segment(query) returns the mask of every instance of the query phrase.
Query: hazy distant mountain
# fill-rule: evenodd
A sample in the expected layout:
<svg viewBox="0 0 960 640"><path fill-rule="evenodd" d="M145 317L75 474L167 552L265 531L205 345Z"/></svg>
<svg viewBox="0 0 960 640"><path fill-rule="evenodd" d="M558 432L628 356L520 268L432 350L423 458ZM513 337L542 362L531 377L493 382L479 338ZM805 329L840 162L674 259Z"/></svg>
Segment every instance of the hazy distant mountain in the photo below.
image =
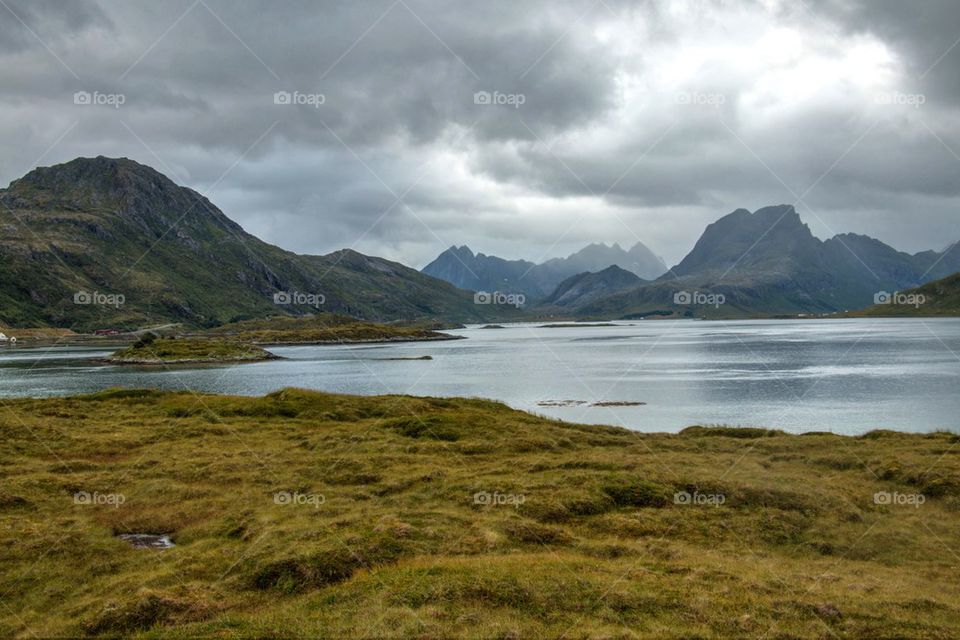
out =
<svg viewBox="0 0 960 640"><path fill-rule="evenodd" d="M425 274L446 281L457 287L474 291L500 291L512 293L523 293L529 298L539 298L545 295L550 287L540 282L536 277L529 274L536 264L522 260L507 260L494 256L488 256L482 253L474 254L468 246L457 247L453 245L420 271Z"/></svg>
<svg viewBox="0 0 960 640"><path fill-rule="evenodd" d="M827 312L862 308L871 304L875 293L910 288L960 270L960 249L953 248L946 252L927 251L912 255L899 252L876 239L848 233L822 242L813 235L791 205L781 205L761 209L753 213L743 209L735 211L707 227L691 252L668 274L652 283L596 300L578 309L582 314L613 317L643 315L654 311L684 315L745 315L760 313ZM723 305L677 303L675 295L682 293L722 294Z"/></svg>
<svg viewBox="0 0 960 640"><path fill-rule="evenodd" d="M499 309L473 303L472 295L397 263L345 250L322 256L297 255L265 243L247 233L200 194L176 184L153 169L128 159L78 158L65 164L35 169L0 193L0 321L19 326L46 324L87 328L117 325L131 328L149 322L175 321L196 325L211 325L238 318L330 311L376 320L435 318L483 320ZM275 293L288 293L290 304L276 304Z"/></svg>
<svg viewBox="0 0 960 640"><path fill-rule="evenodd" d="M592 244L565 258L555 258L538 265L524 260L508 260L480 253L475 254L466 246L449 248L423 269L423 273L442 279L458 287L475 291L498 290L523 293L532 299L542 299L551 294L560 283L572 276L586 272L598 272L615 265L640 277L648 280L658 277L667 271L666 264L639 241L627 252L618 245Z"/></svg>
<svg viewBox="0 0 960 640"><path fill-rule="evenodd" d="M652 280L664 274L668 269L665 262L639 241L629 251L625 251L615 242L611 247L604 244L592 244L565 258L554 258L538 266L546 272L556 271L566 273L600 272L610 266L615 265L638 276L643 279Z"/></svg>
<svg viewBox="0 0 960 640"><path fill-rule="evenodd" d="M580 306L614 293L635 287L644 281L633 273L617 266L613 265L596 273L586 272L578 274L567 279L560 283L552 294L542 301L543 306L556 306L567 307Z"/></svg>

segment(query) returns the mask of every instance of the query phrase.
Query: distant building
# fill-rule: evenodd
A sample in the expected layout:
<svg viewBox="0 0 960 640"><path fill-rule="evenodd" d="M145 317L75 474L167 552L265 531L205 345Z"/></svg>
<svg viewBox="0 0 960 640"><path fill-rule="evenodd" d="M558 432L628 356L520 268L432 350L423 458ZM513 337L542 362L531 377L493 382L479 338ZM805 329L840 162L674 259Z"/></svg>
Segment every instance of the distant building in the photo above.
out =
<svg viewBox="0 0 960 640"><path fill-rule="evenodd" d="M95 330L94 334L98 336L108 336L119 335L120 331L116 329L99 329Z"/></svg>
<svg viewBox="0 0 960 640"><path fill-rule="evenodd" d="M8 338L4 333L0 332L0 342L4 342L8 341Z"/></svg>

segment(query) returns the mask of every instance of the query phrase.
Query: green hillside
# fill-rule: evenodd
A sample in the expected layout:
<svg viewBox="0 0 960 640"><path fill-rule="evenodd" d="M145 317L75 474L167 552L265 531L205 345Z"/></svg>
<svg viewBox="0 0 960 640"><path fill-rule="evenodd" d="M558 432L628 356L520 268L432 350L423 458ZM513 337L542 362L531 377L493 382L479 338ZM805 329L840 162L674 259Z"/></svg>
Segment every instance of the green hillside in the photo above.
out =
<svg viewBox="0 0 960 640"><path fill-rule="evenodd" d="M86 330L103 327L131 328L168 321L208 327L237 319L328 311L376 321L441 319L477 322L512 310L474 304L472 294L393 262L345 250L322 256L297 255L265 243L247 233L200 194L177 185L156 171L129 159L83 158L52 167L38 168L0 192L0 321L8 325L73 327Z"/></svg>
<svg viewBox="0 0 960 640"><path fill-rule="evenodd" d="M899 292L892 292L887 303L874 305L864 310L849 315L859 316L886 316L890 317L909 316L960 316L960 272L942 279L929 283L917 288Z"/></svg>

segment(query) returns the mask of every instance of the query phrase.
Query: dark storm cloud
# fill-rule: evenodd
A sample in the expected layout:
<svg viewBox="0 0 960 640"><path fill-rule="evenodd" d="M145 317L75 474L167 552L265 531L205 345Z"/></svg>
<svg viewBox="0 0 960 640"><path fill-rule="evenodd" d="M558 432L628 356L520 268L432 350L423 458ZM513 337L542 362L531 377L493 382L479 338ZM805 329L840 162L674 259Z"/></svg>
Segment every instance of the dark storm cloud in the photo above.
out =
<svg viewBox="0 0 960 640"><path fill-rule="evenodd" d="M0 50L15 51L29 48L41 42L55 42L75 31L97 25L109 28L110 22L105 13L97 5L71 0L47 0L43 3L29 0L5 0L0 7Z"/></svg>
<svg viewBox="0 0 960 640"><path fill-rule="evenodd" d="M38 162L46 165L80 155L127 155L203 192L248 229L287 248L320 253L348 245L420 266L451 243L528 259L560 254L591 241L646 242L673 262L690 248L706 222L741 206L750 208L802 198L799 209L817 233L866 232L910 251L936 245L954 229L960 170L957 97L960 93L960 9L954 2L760 2L510 2L452 3L422 0L374 2L277 2L175 1L152 3L6 1L10 10L0 6L0 134L14 153L0 160L2 178L12 180ZM73 104L76 91L123 94L121 107ZM274 104L276 91L299 96L313 104ZM505 104L476 104L479 91Z"/></svg>

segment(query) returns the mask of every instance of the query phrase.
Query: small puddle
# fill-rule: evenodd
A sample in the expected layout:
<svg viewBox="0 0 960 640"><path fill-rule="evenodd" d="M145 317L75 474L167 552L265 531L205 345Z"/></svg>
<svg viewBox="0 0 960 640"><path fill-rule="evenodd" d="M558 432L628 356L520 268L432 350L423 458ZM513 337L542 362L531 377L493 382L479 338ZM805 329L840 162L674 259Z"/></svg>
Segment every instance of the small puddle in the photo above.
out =
<svg viewBox="0 0 960 640"><path fill-rule="evenodd" d="M128 542L136 549L166 549L175 546L168 535L142 534L120 534L118 537Z"/></svg>

